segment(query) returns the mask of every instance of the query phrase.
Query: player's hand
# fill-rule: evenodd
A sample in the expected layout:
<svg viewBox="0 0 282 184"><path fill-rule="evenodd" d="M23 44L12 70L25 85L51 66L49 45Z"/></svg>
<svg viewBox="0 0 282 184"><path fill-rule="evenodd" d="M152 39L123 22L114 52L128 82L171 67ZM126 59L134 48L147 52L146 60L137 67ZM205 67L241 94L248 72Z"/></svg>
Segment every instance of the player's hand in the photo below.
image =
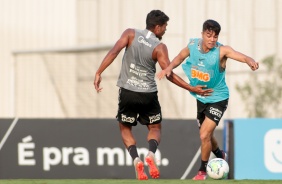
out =
<svg viewBox="0 0 282 184"><path fill-rule="evenodd" d="M166 76L167 77L169 77L171 74L171 70L168 70L166 69L161 71L157 74L157 78L160 80Z"/></svg>
<svg viewBox="0 0 282 184"><path fill-rule="evenodd" d="M254 71L258 69L259 67L259 63L254 61L251 61L247 63L252 70Z"/></svg>
<svg viewBox="0 0 282 184"><path fill-rule="evenodd" d="M97 92L98 93L102 91L100 90L104 89L100 87L100 82L101 84L102 79L101 75L97 74L95 76L94 82L94 86Z"/></svg>
<svg viewBox="0 0 282 184"><path fill-rule="evenodd" d="M213 91L212 89L203 89L207 87L206 85L196 85L198 86L194 86L191 90L191 92L193 92L199 95L204 96L210 96Z"/></svg>

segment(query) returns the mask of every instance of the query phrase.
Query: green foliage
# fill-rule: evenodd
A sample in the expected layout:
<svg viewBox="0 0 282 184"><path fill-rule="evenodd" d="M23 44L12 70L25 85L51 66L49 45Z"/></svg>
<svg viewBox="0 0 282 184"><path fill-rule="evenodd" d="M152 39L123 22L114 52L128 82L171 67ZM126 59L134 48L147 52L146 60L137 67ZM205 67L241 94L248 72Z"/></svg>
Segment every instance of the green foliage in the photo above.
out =
<svg viewBox="0 0 282 184"><path fill-rule="evenodd" d="M246 110L249 117L268 117L268 115L274 112L276 117L281 117L282 113L279 109L281 107L280 103L282 95L282 82L281 84L282 76L282 64L279 59L274 56L270 56L263 59L260 63L260 68L255 72L250 74L247 80L242 84L236 84L236 90L239 92L242 99L246 106Z"/></svg>

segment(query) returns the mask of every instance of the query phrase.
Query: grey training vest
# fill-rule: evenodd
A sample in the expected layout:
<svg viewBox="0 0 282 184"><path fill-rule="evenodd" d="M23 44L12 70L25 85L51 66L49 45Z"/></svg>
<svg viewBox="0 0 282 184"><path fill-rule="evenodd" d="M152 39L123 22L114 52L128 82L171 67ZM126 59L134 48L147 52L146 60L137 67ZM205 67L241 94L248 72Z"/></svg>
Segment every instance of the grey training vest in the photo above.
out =
<svg viewBox="0 0 282 184"><path fill-rule="evenodd" d="M155 80L156 66L156 62L152 58L152 54L155 47L160 43L159 39L155 35L155 34L148 30L139 30L135 29L135 35L134 39L132 43L125 51L122 61L122 65L119 77L117 82L117 86L127 89L131 91L140 92L153 92L157 91L157 85Z"/></svg>

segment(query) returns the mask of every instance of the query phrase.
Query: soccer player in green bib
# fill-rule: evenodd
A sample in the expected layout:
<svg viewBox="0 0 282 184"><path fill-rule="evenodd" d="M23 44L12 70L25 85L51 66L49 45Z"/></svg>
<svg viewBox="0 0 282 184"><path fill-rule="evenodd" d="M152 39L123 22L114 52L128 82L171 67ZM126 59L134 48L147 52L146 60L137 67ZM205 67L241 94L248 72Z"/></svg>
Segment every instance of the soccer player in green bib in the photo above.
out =
<svg viewBox="0 0 282 184"><path fill-rule="evenodd" d="M173 69L181 64L185 60L184 64L181 65L190 82L190 86L204 85L208 88L213 89L213 93L201 95L190 92L197 100L197 119L199 127L201 143L201 165L197 174L192 180L205 180L207 177L206 168L211 151L215 154L216 157L226 159L227 156L225 152L219 149L218 143L213 135L215 129L223 115L227 107L229 98L229 90L225 80L225 76L226 62L228 58L244 63L245 63L254 71L259 68L259 64L254 59L235 50L229 46L225 46L217 42L221 27L219 23L214 20L206 20L203 25L202 34L202 38L192 38L186 47L182 49L178 55L173 60L167 68L158 73L158 78L169 77Z"/></svg>

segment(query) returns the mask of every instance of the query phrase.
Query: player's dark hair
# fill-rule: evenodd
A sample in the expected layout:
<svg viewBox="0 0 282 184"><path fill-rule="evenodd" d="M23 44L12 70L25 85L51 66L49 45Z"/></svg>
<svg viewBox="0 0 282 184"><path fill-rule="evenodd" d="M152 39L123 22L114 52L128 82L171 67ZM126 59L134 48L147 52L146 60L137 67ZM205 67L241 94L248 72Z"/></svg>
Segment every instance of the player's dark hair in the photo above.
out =
<svg viewBox="0 0 282 184"><path fill-rule="evenodd" d="M163 12L159 10L153 10L147 14L146 23L146 29L151 30L149 29L153 29L156 25L160 25L161 26L165 24L169 21L169 17Z"/></svg>
<svg viewBox="0 0 282 184"><path fill-rule="evenodd" d="M221 31L221 27L219 23L214 20L210 19L208 20L206 20L203 24L203 30L202 30L203 32L207 30L212 31L214 31L217 36L220 32Z"/></svg>

